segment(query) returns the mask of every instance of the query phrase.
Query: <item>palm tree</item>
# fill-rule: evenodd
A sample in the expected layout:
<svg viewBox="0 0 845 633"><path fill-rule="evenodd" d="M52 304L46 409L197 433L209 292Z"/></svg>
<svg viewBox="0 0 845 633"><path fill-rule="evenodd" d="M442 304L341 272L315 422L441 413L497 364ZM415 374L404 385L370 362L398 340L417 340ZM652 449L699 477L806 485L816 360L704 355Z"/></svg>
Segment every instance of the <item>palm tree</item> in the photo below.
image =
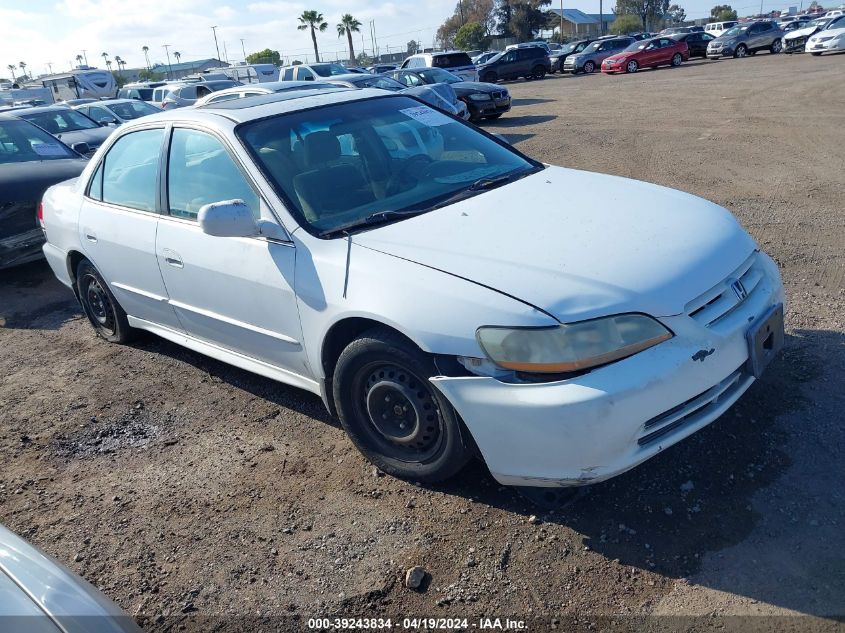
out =
<svg viewBox="0 0 845 633"><path fill-rule="evenodd" d="M107 67L109 66L108 55L107 51L100 54L102 56Z"/></svg>
<svg viewBox="0 0 845 633"><path fill-rule="evenodd" d="M12 77L12 82L15 83L16 79L14 71L16 67L14 64L10 64L6 67L10 70Z"/></svg>
<svg viewBox="0 0 845 633"><path fill-rule="evenodd" d="M79 54L75 58L79 65L81 65L83 61L83 55Z"/></svg>
<svg viewBox="0 0 845 633"><path fill-rule="evenodd" d="M181 53L177 51L175 51L174 54L175 59L177 60L177 64L180 63L181 55Z"/></svg>
<svg viewBox="0 0 845 633"><path fill-rule="evenodd" d="M112 61L110 60L106 60L105 63L109 71L113 70L112 69Z"/></svg>
<svg viewBox="0 0 845 633"><path fill-rule="evenodd" d="M23 79L26 80L27 78L26 72L25 70L27 65L25 62L21 61L17 64L21 70L23 75Z"/></svg>
<svg viewBox="0 0 845 633"><path fill-rule="evenodd" d="M350 14L344 14L337 26L338 37L347 36L349 49L350 63L355 64L355 58L353 46L352 33L355 32L360 32L361 23Z"/></svg>
<svg viewBox="0 0 845 633"><path fill-rule="evenodd" d="M297 28L300 30L310 29L315 55L316 62L320 62L316 36L316 31L324 32L329 25L325 22L322 14L316 11L311 10L309 11L304 11L298 19L301 23Z"/></svg>
<svg viewBox="0 0 845 633"><path fill-rule="evenodd" d="M114 60L118 67L119 74L122 70L122 66L124 63L122 59L119 55L116 55L114 59Z"/></svg>
<svg viewBox="0 0 845 633"><path fill-rule="evenodd" d="M149 49L150 48L146 45L142 47L142 51L143 51L145 56L147 69L149 70L150 68L150 63L148 53Z"/></svg>

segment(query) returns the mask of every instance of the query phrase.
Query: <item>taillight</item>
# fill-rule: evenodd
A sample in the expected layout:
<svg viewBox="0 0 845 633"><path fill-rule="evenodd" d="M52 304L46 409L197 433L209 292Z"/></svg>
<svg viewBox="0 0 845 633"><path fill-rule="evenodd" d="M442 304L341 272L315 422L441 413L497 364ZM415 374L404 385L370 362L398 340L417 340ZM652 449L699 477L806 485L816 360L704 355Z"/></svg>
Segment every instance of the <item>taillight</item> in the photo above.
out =
<svg viewBox="0 0 845 633"><path fill-rule="evenodd" d="M40 202L38 207L37 214L37 218L42 228L44 227L43 212L43 202Z"/></svg>

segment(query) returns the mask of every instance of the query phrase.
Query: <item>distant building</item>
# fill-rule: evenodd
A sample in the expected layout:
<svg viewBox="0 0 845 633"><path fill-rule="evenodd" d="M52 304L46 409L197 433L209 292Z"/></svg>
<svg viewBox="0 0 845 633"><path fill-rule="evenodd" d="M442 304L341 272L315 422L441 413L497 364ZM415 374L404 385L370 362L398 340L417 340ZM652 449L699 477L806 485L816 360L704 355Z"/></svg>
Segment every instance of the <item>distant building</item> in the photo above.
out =
<svg viewBox="0 0 845 633"><path fill-rule="evenodd" d="M562 14L563 20L563 35L572 38L578 37L597 36L602 33L608 33L610 24L617 18L612 12L600 14L588 14L576 9L549 9L549 14L553 14L559 21ZM550 15L550 27L554 22L554 29L559 26ZM605 25L603 29L599 28L601 24Z"/></svg>
<svg viewBox="0 0 845 633"><path fill-rule="evenodd" d="M227 67L231 65L215 58L176 63L166 64L158 63L152 66L151 71L155 73L164 75L167 79L179 79L192 74L200 73L213 68Z"/></svg>

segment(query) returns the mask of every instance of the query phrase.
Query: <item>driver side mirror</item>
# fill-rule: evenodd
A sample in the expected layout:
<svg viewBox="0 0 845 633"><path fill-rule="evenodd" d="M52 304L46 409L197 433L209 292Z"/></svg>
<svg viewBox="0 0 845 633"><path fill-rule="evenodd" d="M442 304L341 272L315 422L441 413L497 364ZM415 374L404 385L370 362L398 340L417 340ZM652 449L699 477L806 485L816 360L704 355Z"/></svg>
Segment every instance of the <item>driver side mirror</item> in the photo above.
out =
<svg viewBox="0 0 845 633"><path fill-rule="evenodd" d="M117 124L117 120L113 118L105 117L98 119L98 124L103 127L108 126L112 124Z"/></svg>
<svg viewBox="0 0 845 633"><path fill-rule="evenodd" d="M78 142L71 145L71 149L79 154L86 155L90 153L90 147L87 142Z"/></svg>
<svg viewBox="0 0 845 633"><path fill-rule="evenodd" d="M207 204L201 207L198 214L198 222L203 232L209 235L219 237L251 237L259 234L259 229L250 209L243 200L236 199Z"/></svg>

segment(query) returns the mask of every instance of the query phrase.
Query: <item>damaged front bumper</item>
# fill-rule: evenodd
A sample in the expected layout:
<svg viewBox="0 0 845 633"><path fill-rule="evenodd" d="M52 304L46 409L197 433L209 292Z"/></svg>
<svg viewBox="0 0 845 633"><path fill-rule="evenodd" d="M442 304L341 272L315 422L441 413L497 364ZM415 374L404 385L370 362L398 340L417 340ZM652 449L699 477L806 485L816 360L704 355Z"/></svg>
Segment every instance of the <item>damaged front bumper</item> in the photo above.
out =
<svg viewBox="0 0 845 633"><path fill-rule="evenodd" d="M674 338L634 356L569 380L538 384L508 383L489 377L434 377L431 382L443 393L463 419L495 479L505 485L561 487L595 483L623 473L714 421L748 389L755 379L749 366L749 346L745 334L759 319L783 301L783 290L777 266L761 252L756 258L761 277L754 290L734 308L716 322L705 326L688 314L659 319L676 334Z"/></svg>

